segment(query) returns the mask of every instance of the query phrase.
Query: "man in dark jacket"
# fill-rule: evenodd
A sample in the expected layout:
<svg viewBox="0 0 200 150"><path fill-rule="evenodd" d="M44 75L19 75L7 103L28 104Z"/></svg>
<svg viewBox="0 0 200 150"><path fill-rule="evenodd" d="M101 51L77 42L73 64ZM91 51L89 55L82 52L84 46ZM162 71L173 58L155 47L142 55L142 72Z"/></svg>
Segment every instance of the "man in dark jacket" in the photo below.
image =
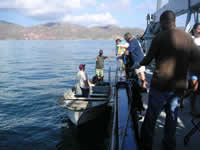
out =
<svg viewBox="0 0 200 150"><path fill-rule="evenodd" d="M150 87L148 107L147 111L141 130L141 145L144 150L152 150L153 136L154 131L157 118L161 111L165 108L166 117L163 142L165 150L174 150L176 146L176 129L177 119L179 104L179 99L183 92L187 87L188 74L188 70L199 72L200 70L199 66L200 62L200 51L194 43L192 38L188 34L181 30L175 28L175 14L171 11L165 11L160 17L160 22L162 30L153 40L149 51L145 58L140 62L140 65L148 65L155 58L156 67L151 80Z"/></svg>

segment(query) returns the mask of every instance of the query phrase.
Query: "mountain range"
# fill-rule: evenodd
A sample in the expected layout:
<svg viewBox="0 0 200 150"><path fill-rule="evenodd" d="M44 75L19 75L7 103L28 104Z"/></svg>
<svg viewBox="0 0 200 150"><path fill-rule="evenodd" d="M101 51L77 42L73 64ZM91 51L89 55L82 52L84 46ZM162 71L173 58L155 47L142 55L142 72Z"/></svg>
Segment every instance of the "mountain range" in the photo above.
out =
<svg viewBox="0 0 200 150"><path fill-rule="evenodd" d="M117 38L123 38L124 33L129 32L136 36L137 35L142 35L144 32L144 30L139 28L121 28L117 26L113 25L101 26L88 27L75 24L67 23L51 23L36 25L37 26L26 27L16 24L4 21L0 21L0 40L105 40L114 40Z"/></svg>

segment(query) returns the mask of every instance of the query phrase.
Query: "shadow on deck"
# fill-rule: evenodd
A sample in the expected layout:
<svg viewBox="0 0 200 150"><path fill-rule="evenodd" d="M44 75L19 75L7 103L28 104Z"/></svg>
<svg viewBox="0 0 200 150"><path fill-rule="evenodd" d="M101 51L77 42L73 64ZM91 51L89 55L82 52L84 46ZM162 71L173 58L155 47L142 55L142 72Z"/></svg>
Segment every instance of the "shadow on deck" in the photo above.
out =
<svg viewBox="0 0 200 150"><path fill-rule="evenodd" d="M196 131L196 133L191 136L189 143L185 146L184 145L184 138L193 127L194 127L191 121L192 120L192 116L190 113L190 99L185 99L184 104L184 108L179 110L178 122L176 134L177 146L176 150L199 150L200 148L200 132ZM162 150L162 143L161 141L163 137L165 120L165 112L163 111L158 118L155 129L155 134L154 141L153 150ZM143 94L143 100L145 107L146 108L147 108L148 100L148 94ZM140 120L139 125L141 127L143 120ZM200 107L200 101L198 103L199 109ZM198 118L197 121L198 123L200 120L200 118ZM143 117L145 114L144 112ZM200 100L200 96L199 99Z"/></svg>

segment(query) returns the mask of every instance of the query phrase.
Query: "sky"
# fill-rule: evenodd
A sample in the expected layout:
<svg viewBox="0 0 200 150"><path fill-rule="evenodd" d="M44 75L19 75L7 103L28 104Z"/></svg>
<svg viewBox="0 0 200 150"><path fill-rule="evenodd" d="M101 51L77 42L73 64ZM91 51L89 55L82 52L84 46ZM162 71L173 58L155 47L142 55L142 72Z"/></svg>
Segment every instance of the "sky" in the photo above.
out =
<svg viewBox="0 0 200 150"><path fill-rule="evenodd" d="M9 22L18 24L24 26L30 26L52 22L68 22L81 25L88 26L88 27L95 26L116 25L120 27L136 27L146 29L146 17L148 13L152 13L156 11L157 0L0 0L0 20L8 21ZM163 0L163 5L169 1L167 0Z"/></svg>

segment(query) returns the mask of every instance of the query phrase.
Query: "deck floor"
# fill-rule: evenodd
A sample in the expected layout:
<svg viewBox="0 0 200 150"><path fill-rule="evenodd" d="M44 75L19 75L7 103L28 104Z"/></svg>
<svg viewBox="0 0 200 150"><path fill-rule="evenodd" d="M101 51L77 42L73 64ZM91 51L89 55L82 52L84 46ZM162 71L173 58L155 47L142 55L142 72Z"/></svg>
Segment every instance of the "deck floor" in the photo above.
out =
<svg viewBox="0 0 200 150"><path fill-rule="evenodd" d="M190 105L189 98L184 100L184 108L181 110L179 110L178 121L177 129L176 134L176 141L177 147L176 145L176 150L200 150L200 132L198 131L191 137L189 142L187 146L184 146L184 139L185 135L187 135L190 130L194 127L191 121L192 120L192 116L190 112ZM165 113L163 110L157 120L157 121L155 129L155 134L154 139L153 150L162 150L162 143L161 141L163 137L164 128L165 120ZM148 83L150 83L150 78L151 80L152 73L151 69L147 68L146 69L146 78ZM142 93L143 102L146 109L147 109L148 99L148 93L144 93L143 95ZM145 114L145 112L142 113L143 118L139 122L139 128L141 127ZM200 113L200 97L199 95L198 107ZM198 118L197 122L200 121L200 118ZM147 86L149 89L149 84Z"/></svg>
<svg viewBox="0 0 200 150"><path fill-rule="evenodd" d="M189 142L187 146L184 146L184 136L192 129L193 125L191 121L192 119L192 117L190 113L190 104L189 99L186 99L184 102L184 106L183 110L180 110L179 113L178 121L177 130L176 134L177 146L176 150L199 150L200 148L200 132L198 131L191 137ZM162 146L161 141L163 137L163 133L164 129L163 129L165 121L165 113L163 112L161 112L156 124L154 141L153 150L162 150ZM143 94L143 103L144 101L145 108L147 108L148 98L148 94ZM199 97L198 106L200 112L200 95ZM143 120L140 120L139 125L140 128L143 121ZM145 113L145 111L143 114L144 117ZM200 121L200 118L197 120Z"/></svg>

